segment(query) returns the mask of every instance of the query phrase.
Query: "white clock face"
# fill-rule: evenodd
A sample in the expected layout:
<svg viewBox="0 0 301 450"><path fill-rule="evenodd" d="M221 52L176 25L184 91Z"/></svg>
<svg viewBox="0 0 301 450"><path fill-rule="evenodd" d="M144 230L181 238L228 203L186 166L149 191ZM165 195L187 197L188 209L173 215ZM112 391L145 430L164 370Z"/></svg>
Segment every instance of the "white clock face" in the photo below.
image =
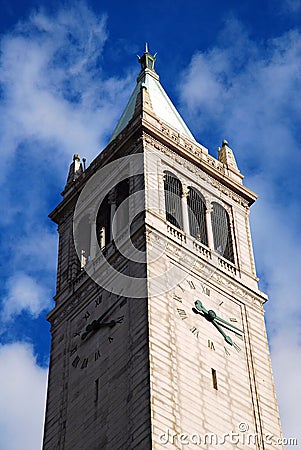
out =
<svg viewBox="0 0 301 450"><path fill-rule="evenodd" d="M197 345L206 346L213 351L228 358L234 355L240 356L243 354L244 342L244 331L242 321L241 307L238 303L225 298L220 294L210 289L207 285L195 280L190 277L176 286L172 292L172 301L175 312L175 316L186 326L187 330L195 339Z"/></svg>

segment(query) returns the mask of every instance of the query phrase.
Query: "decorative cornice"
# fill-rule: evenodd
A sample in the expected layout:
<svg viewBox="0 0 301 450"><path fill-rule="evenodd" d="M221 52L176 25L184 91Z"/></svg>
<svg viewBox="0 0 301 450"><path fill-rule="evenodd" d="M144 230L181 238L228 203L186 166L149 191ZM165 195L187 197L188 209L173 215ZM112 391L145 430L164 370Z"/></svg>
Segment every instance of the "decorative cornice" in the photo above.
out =
<svg viewBox="0 0 301 450"><path fill-rule="evenodd" d="M208 174L201 170L196 165L182 157L154 138L146 134L145 135L145 141L156 149L170 157L174 161L181 165L188 170L193 173L196 177L205 181L236 202L242 206L247 209L249 208L249 203L239 195L235 193L218 181ZM207 162L210 161L210 164L214 165L215 168L223 173L223 166L219 162L209 155L205 155Z"/></svg>

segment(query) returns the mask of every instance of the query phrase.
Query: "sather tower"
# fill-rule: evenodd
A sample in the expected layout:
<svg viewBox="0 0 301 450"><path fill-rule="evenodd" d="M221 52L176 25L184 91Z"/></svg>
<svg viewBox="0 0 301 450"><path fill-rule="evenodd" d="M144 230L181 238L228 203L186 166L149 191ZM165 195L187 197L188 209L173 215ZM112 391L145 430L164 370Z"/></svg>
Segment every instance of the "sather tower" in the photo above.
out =
<svg viewBox="0 0 301 450"><path fill-rule="evenodd" d="M249 208L258 197L246 187L229 144L224 139L216 160L196 141L163 89L154 68L155 58L147 50L140 59L141 69L134 91L108 145L86 169L75 154L61 202L49 216L58 225L59 245L55 306L48 316L51 326L52 340L43 450L194 449L260 449L271 448L266 439L272 440L274 448L283 448L275 442L281 435L280 424L265 327L263 306L268 297L258 289L249 224Z"/></svg>

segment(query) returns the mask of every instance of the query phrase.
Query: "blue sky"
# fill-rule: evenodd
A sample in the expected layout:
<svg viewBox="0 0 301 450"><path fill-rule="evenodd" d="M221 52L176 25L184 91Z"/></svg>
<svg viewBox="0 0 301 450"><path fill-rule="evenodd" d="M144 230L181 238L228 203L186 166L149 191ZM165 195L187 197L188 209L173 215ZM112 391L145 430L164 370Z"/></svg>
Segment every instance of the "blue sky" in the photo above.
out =
<svg viewBox="0 0 301 450"><path fill-rule="evenodd" d="M299 427L301 396L299 379L301 370L300 309L300 122L301 116L299 96L301 81L301 0L239 2L235 1L157 1L136 3L119 1L85 2L30 1L24 2L1 0L0 119L1 188L0 221L1 262L0 313L0 450L34 450L40 448L50 339L49 326L45 319L46 312L52 308L55 283L57 241L56 226L46 217L59 201L73 153L78 153L89 162L104 148L134 87L139 68L136 55L143 53L145 42L149 42L150 50L158 53L156 68L162 84L196 138L216 157L218 147L225 137L233 148L240 169L245 176L245 185L259 194L259 201L252 207L251 223L260 288L271 296L265 310L277 392L285 437L300 437Z"/></svg>

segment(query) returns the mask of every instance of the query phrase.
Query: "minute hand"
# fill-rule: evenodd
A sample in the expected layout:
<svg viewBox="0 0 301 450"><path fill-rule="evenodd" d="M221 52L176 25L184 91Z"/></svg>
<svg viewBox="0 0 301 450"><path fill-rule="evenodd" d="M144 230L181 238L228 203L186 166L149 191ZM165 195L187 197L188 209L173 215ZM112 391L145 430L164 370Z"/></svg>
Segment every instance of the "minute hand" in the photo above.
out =
<svg viewBox="0 0 301 450"><path fill-rule="evenodd" d="M117 305L120 301L120 298L122 297L119 297L98 319L87 325L85 331L82 336L82 340L85 340L88 334L93 331L97 330L97 329L102 327L98 325L107 317L107 316Z"/></svg>
<svg viewBox="0 0 301 450"><path fill-rule="evenodd" d="M205 308L200 300L196 300L198 301L195 301L195 307L197 307L192 309L196 313L203 314L207 320L212 321L214 321L213 320L217 322L222 326L237 334L242 335L244 331L240 329L229 322L217 316L215 312L211 310L208 310ZM217 324L216 322L215 325Z"/></svg>
<svg viewBox="0 0 301 450"><path fill-rule="evenodd" d="M232 346L233 344L233 342L230 336L226 335L226 334L215 320L214 318L212 322L212 323L218 330L220 332L224 338L226 342Z"/></svg>
<svg viewBox="0 0 301 450"><path fill-rule="evenodd" d="M107 310L107 311L100 316L97 320L98 324L99 323L113 310L120 301L121 297L119 297Z"/></svg>
<svg viewBox="0 0 301 450"><path fill-rule="evenodd" d="M238 334L242 334L245 332L239 328L235 326L231 323L223 319L216 315L215 320L220 323L221 326L225 326L223 324L227 325L226 329L227 328L233 331L234 332L238 332Z"/></svg>

